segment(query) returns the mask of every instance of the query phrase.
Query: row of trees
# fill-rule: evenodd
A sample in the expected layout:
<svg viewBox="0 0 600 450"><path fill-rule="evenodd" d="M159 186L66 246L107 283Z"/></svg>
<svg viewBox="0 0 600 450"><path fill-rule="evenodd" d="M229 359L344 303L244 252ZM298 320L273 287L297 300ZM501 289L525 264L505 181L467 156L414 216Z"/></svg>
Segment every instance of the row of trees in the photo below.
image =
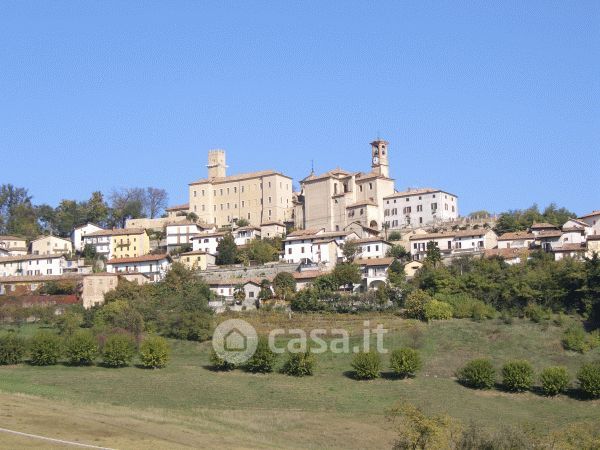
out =
<svg viewBox="0 0 600 450"><path fill-rule="evenodd" d="M123 227L127 219L145 217L153 218L158 217L162 214L167 205L168 197L165 190L152 187L142 188L125 188L113 191L108 195L108 199L99 191L93 192L88 200L80 201L64 199L55 207L45 204L35 205L32 201L32 197L26 188L14 186L10 184L0 185L0 234L12 234L32 238L42 233L50 233L65 237L69 236L74 227L89 222L108 227L114 226Z"/></svg>

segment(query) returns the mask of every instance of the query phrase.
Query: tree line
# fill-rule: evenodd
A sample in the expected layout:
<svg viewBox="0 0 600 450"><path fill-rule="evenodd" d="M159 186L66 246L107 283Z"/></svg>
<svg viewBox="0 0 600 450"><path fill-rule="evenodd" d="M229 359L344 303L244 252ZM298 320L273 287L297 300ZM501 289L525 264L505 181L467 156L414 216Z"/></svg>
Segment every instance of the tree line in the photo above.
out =
<svg viewBox="0 0 600 450"><path fill-rule="evenodd" d="M56 207L46 204L34 204L33 199L27 188L15 186L11 184L2 184L0 188L0 234L18 235L31 239L43 233L67 237L76 226L91 222L103 227L124 227L126 220L144 217L153 218L160 217L167 205L168 199L167 192L163 189L151 187L143 188L127 188L115 189L106 196L100 191L94 191L88 199L81 201L70 199L62 199Z"/></svg>

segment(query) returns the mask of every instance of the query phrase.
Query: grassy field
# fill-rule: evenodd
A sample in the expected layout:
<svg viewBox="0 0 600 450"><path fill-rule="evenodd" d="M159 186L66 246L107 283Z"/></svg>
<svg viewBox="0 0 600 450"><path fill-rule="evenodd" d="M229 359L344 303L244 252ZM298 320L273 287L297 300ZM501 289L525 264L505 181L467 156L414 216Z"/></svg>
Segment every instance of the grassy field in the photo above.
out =
<svg viewBox="0 0 600 450"><path fill-rule="evenodd" d="M352 354L319 354L315 376L297 379L280 374L254 375L237 370L230 373L213 372L208 368L210 343L172 342L173 352L171 364L163 370L145 370L137 368L109 369L98 367L33 367L26 365L0 367L0 427L65 439L118 448L140 448L152 445L158 448L192 447L223 448L390 448L395 433L385 419L385 410L401 400L407 400L433 413L444 412L465 422L473 421L492 429L504 425L529 424L542 430L550 430L574 422L596 420L600 417L600 401L583 401L567 396L544 398L533 393L511 394L500 391L474 391L461 386L452 378L456 370L473 357L491 357L499 367L509 359L526 358L539 370L550 365L566 365L573 376L583 362L600 358L598 349L583 355L563 351L560 342L562 328L549 324L542 325L519 320L510 325L494 320L477 323L465 319L425 324L404 320L391 315L338 315L334 316L288 315L273 313L244 316L262 332L273 327L292 328L347 328L354 335L352 344L360 342L363 321L370 318L371 328L380 322L391 330L385 340L387 349L409 344L418 347L424 360L424 368L415 379L395 380L386 376L374 381L360 382L352 379L349 372ZM24 438L0 435L0 446L5 448L37 444ZM25 333L31 333L33 327L26 327Z"/></svg>

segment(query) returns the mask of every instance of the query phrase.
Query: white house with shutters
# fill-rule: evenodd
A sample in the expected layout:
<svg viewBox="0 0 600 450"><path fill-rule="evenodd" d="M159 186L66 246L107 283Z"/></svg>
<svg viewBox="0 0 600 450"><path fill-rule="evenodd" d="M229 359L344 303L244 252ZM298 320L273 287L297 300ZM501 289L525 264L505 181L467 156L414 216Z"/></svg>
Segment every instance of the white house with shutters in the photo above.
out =
<svg viewBox="0 0 600 450"><path fill-rule="evenodd" d="M87 223L74 228L71 234L71 237L73 248L76 252L82 252L85 246L84 237L89 234L99 231L103 231L103 228L95 224L91 223Z"/></svg>

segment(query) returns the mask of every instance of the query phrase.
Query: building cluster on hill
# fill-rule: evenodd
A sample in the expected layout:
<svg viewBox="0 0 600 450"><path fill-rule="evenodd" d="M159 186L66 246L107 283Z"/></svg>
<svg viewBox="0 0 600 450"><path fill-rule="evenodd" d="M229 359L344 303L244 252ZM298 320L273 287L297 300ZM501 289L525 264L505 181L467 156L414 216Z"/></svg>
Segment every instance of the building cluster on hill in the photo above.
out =
<svg viewBox="0 0 600 450"><path fill-rule="evenodd" d="M292 272L298 288L307 287L316 277L332 270L339 262L349 260L345 250L350 242L355 248L352 259L360 268L362 282L356 286L356 290L376 289L387 282L387 270L394 261L392 247L401 245L411 256L404 261L407 276L412 276L419 268L432 244L439 249L441 257L448 259L464 255L499 256L510 264L524 261L535 248L552 253L557 260L567 257L580 258L600 252L600 210L569 221L560 227L547 223L534 223L529 230L496 235L490 222L472 223L459 215L458 197L443 189L417 188L398 191L389 172L389 150L387 141L377 140L370 144L371 171L355 172L337 168L320 175L313 172L300 181L300 190L294 193L291 178L279 172L270 170L228 176L224 150L210 150L208 156L208 177L188 184L188 204L168 207L164 218L127 220L124 228L105 229L93 223L82 224L73 230L70 239L54 236L42 236L29 242L17 236L0 236L0 295L10 295L19 292L35 292L38 287L50 281L73 280L79 284L79 294L86 307L102 302L104 293L115 287L120 276L141 283L154 282L162 279L174 260L201 272L214 293L227 300L232 300L236 286L243 285L247 299L252 303L260 289L262 280L270 281L280 271ZM278 260L257 268L250 260L244 265L216 266L219 242L230 234L238 248L245 248L258 239L277 242Z"/></svg>

